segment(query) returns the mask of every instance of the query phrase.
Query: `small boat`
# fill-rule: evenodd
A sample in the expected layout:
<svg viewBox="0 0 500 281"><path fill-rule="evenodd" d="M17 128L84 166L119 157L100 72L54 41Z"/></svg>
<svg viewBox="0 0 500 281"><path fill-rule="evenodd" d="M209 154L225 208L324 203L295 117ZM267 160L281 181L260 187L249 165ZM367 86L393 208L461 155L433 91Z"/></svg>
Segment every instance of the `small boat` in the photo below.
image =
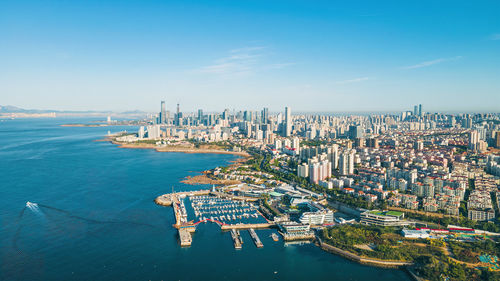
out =
<svg viewBox="0 0 500 281"><path fill-rule="evenodd" d="M277 234L276 233L272 233L271 236L274 241L279 241L279 238Z"/></svg>

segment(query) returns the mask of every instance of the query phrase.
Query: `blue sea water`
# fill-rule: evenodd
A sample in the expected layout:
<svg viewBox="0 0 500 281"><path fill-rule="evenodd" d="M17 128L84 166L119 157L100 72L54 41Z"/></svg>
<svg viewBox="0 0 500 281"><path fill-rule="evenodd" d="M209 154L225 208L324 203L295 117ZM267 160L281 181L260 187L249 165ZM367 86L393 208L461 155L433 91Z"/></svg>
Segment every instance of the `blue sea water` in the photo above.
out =
<svg viewBox="0 0 500 281"><path fill-rule="evenodd" d="M152 150L123 149L107 142L96 142L109 131L116 132L124 130L135 131L135 127L61 127L60 124L92 121L88 119L21 119L0 121L0 280L410 280L403 271L377 268L360 265L323 251L312 244L286 246L281 242L274 242L269 236L272 230L257 230L264 245L261 249L256 248L247 232L242 232L244 243L242 250L235 250L229 233L222 233L216 224L199 224L190 248L179 248L176 231L172 226L174 218L171 208L157 206L153 201L156 196L175 190L199 189L207 186L189 186L179 182L183 177L236 160L236 156L213 154L159 153ZM36 202L38 207L26 208L26 201Z"/></svg>

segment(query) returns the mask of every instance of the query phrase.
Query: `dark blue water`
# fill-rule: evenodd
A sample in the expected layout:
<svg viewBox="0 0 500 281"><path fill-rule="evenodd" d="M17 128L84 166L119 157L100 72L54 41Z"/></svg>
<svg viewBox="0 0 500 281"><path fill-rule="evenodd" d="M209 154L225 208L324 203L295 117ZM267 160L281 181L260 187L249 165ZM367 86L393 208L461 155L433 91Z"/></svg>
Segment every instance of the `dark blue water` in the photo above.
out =
<svg viewBox="0 0 500 281"><path fill-rule="evenodd" d="M380 269L359 265L323 251L311 244L284 246L282 242L275 242L269 237L271 230L257 231L265 247L257 250L247 232L242 232L245 243L242 250L234 250L229 233L224 233L214 224L201 224L195 233L193 245L189 248L179 248L176 231L172 226L174 219L171 209L155 205L153 201L156 196L171 191L173 185L178 190L197 189L201 187L182 185L179 180L196 172L226 164L237 157L230 155L160 153L150 150L123 149L106 142L95 142L109 131L136 130L131 127L80 128L59 126L59 124L87 121L58 119L25 119L0 121L0 280L383 280L409 280L403 271ZM37 202L40 208L33 210L25 208L26 201Z"/></svg>

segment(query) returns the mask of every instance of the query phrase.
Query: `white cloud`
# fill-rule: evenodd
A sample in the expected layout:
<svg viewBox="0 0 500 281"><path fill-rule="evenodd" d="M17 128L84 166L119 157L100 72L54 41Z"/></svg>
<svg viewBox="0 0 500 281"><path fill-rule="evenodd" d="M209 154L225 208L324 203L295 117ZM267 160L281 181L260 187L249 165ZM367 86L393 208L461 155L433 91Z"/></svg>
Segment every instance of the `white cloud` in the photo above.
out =
<svg viewBox="0 0 500 281"><path fill-rule="evenodd" d="M359 77L357 78L351 79L339 81L336 82L336 84L345 84L356 83L365 81L373 79L370 77Z"/></svg>
<svg viewBox="0 0 500 281"><path fill-rule="evenodd" d="M213 64L199 68L195 72L201 73L216 74L228 76L231 75L252 74L261 69L280 69L294 64L292 63L280 63L266 64L262 62L265 55L263 51L268 48L264 46L255 46L253 47L246 47L230 50L227 56L219 59L215 60Z"/></svg>
<svg viewBox="0 0 500 281"><path fill-rule="evenodd" d="M274 63L276 64L271 64L266 66L266 68L273 69L280 69L290 66L297 64L295 63Z"/></svg>
<svg viewBox="0 0 500 281"><path fill-rule="evenodd" d="M495 33L497 34L493 34L490 36L490 40L500 40L500 33Z"/></svg>
<svg viewBox="0 0 500 281"><path fill-rule="evenodd" d="M455 56L457 57L447 58L441 58L433 60L421 62L417 64L414 65L401 67L403 69L414 69L426 67L438 64L445 62L454 61L458 60L462 58L462 56Z"/></svg>

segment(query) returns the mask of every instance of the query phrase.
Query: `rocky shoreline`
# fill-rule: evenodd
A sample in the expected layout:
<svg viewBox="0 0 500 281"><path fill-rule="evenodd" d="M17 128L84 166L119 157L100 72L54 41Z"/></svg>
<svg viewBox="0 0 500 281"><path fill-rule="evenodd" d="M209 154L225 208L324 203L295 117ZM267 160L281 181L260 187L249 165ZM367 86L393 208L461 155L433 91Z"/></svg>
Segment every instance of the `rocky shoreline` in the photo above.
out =
<svg viewBox="0 0 500 281"><path fill-rule="evenodd" d="M240 181L236 180L217 180L209 178L204 172L202 175L192 176L188 176L183 180L180 181L185 184L194 185L208 184L215 185L230 185L242 183Z"/></svg>
<svg viewBox="0 0 500 281"><path fill-rule="evenodd" d="M107 139L112 143L117 145L122 148L141 149L154 149L159 152L176 152L193 154L198 153L221 154L229 154L234 155L241 156L246 158L251 156L246 152L241 152L224 150L208 148L200 148L177 146L159 146L155 144L141 143L127 143L119 142L111 139Z"/></svg>

